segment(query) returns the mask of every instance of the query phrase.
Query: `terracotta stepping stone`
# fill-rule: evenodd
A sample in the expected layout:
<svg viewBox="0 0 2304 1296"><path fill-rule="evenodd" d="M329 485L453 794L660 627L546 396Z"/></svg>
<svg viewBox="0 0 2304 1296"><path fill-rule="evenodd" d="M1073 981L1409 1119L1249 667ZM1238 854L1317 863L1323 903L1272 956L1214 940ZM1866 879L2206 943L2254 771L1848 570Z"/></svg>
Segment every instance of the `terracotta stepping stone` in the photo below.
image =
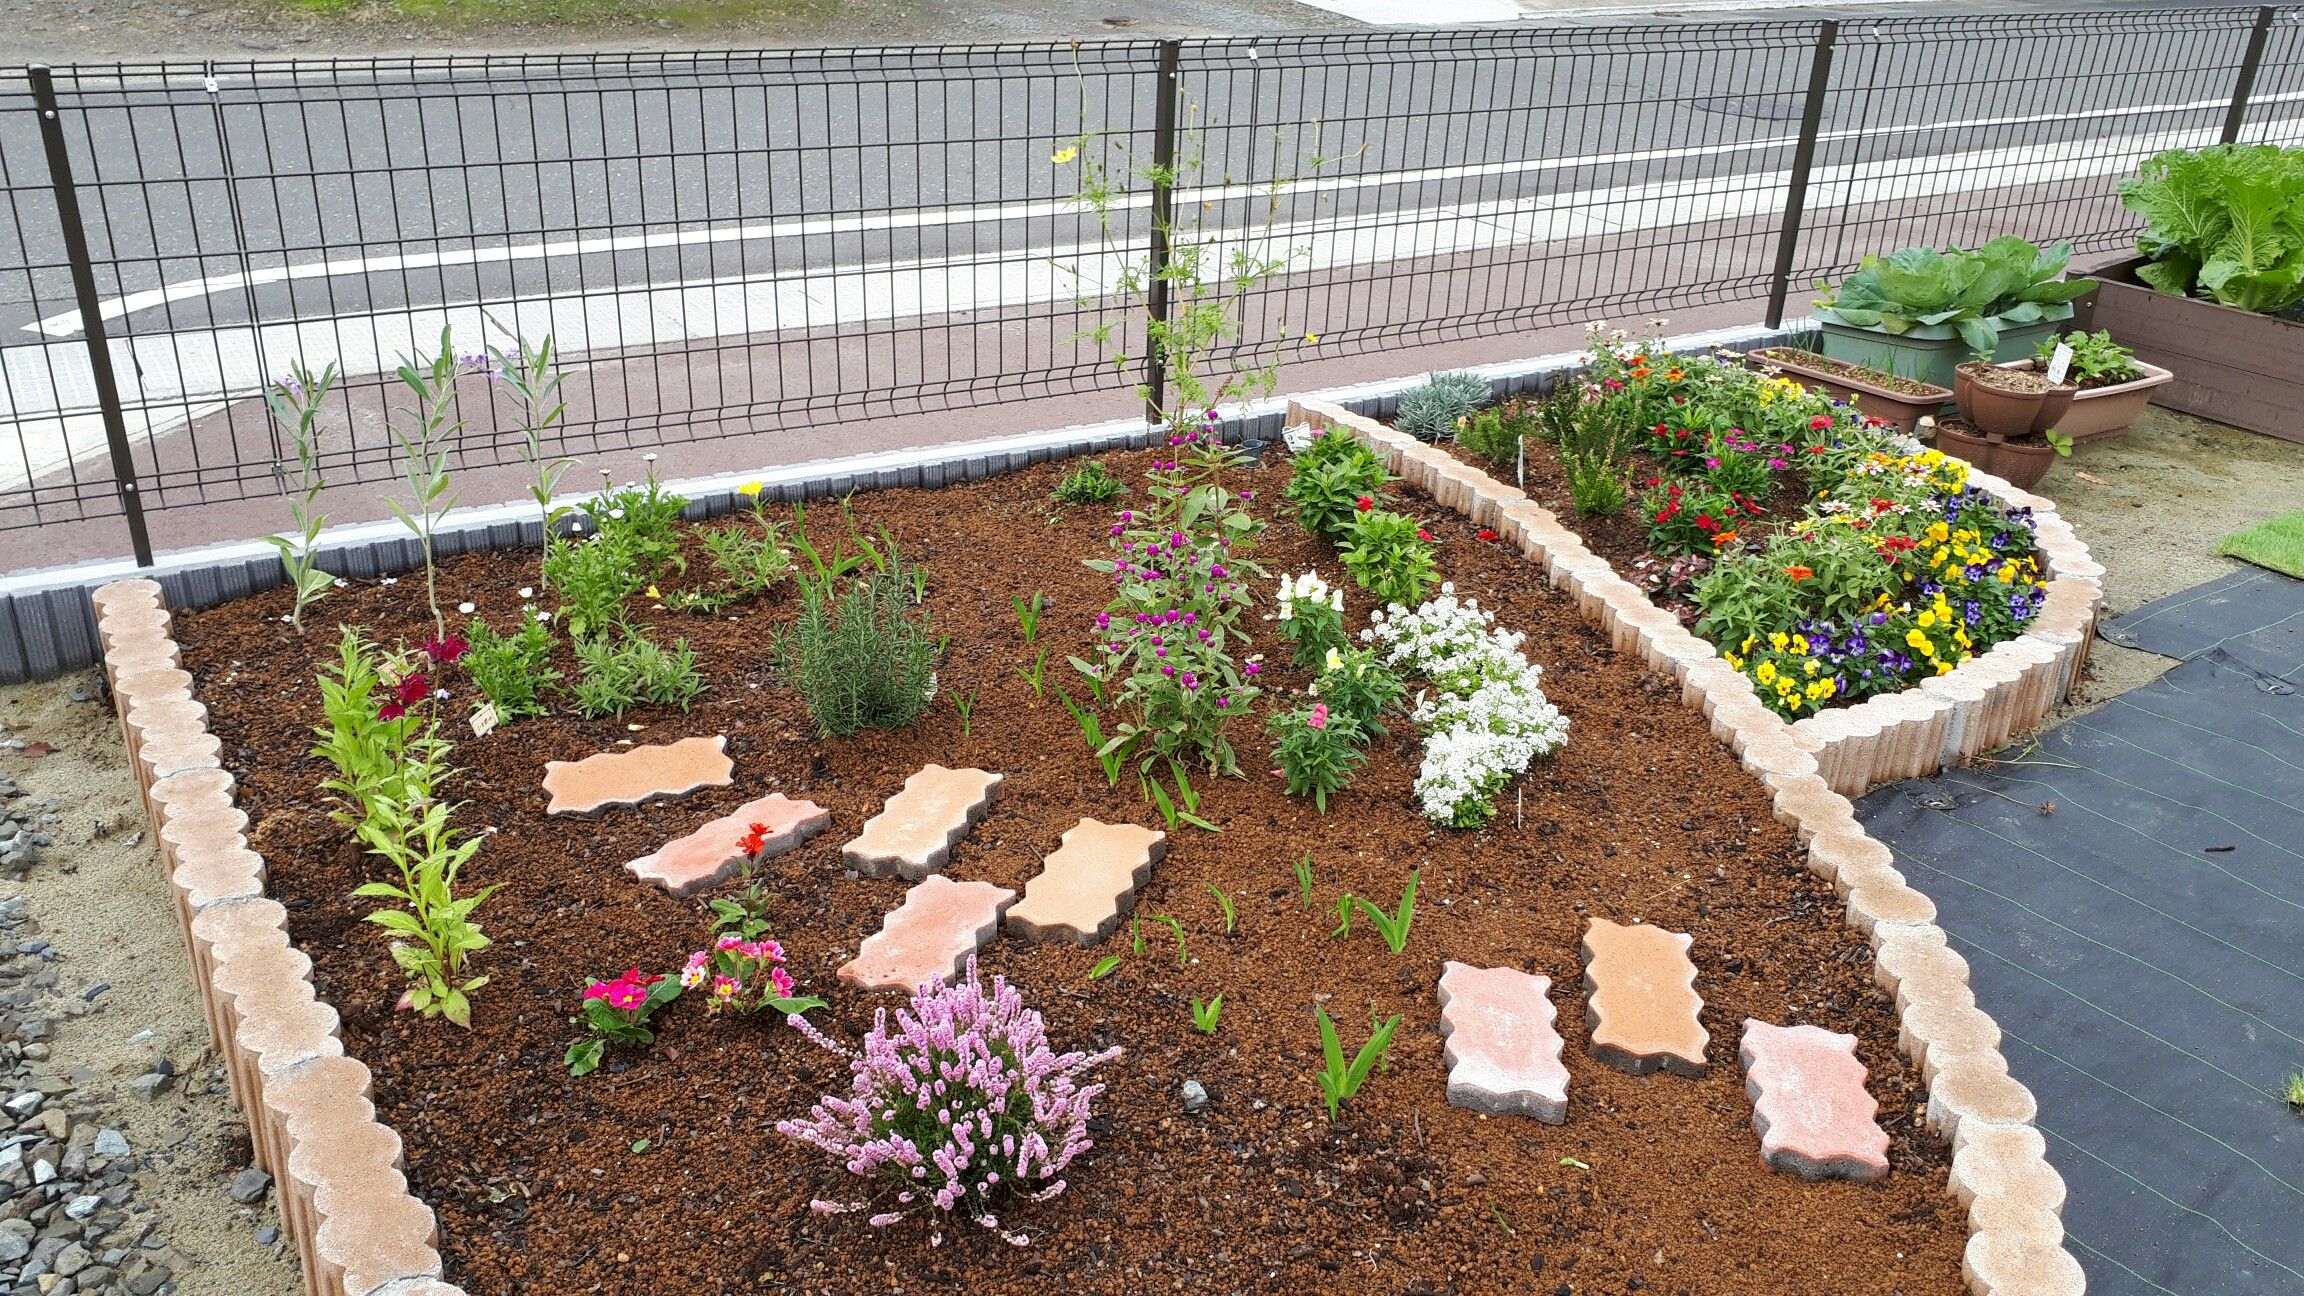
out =
<svg viewBox="0 0 2304 1296"><path fill-rule="evenodd" d="M1747 1018L1739 1055L1746 1072L1746 1088L1754 1103L1754 1126L1760 1135L1762 1157L1772 1166L1810 1180L1841 1178L1870 1182L1886 1177L1890 1169L1886 1154L1891 1141L1876 1121L1877 1103L1865 1087L1866 1068L1856 1059L1857 1037L1807 1025L1780 1027Z"/></svg>
<svg viewBox="0 0 2304 1296"><path fill-rule="evenodd" d="M1149 880L1153 864L1165 856L1165 833L1131 824L1109 824L1085 817L1063 835L1060 847L1046 858L1044 870L1027 883L1023 900L1008 911L1005 922L1011 934L1037 940L1065 937L1084 945L1098 943L1118 927L1121 914L1133 907L1134 890Z"/></svg>
<svg viewBox="0 0 2304 1296"><path fill-rule="evenodd" d="M591 815L608 806L635 805L654 799L684 795L708 786L729 786L732 782L732 760L725 753L726 735L686 738L670 744L640 746L595 755L575 762L548 761L542 787L552 797L546 813L557 815Z"/></svg>
<svg viewBox="0 0 2304 1296"><path fill-rule="evenodd" d="M667 843L652 854L628 862L625 867L638 878L658 883L675 897L684 897L723 881L749 859L756 862L789 852L821 831L831 821L829 812L810 801L789 799L780 792L747 803L727 815L709 821L687 835ZM761 842L752 853L744 848L755 824L764 829Z"/></svg>
<svg viewBox="0 0 2304 1296"><path fill-rule="evenodd" d="M1635 1074L1661 1069L1688 1076L1702 1075L1709 1036L1699 1021L1703 1002L1693 989L1696 970L1687 953L1693 937L1644 924L1622 925L1591 918L1582 942L1593 1055L1607 1064Z"/></svg>
<svg viewBox="0 0 2304 1296"><path fill-rule="evenodd" d="M868 820L861 834L842 848L847 865L862 876L881 877L897 874L914 882L939 870L948 859L950 850L983 815L1003 781L1003 776L978 769L951 769L932 763L908 778L902 791L888 800L882 812Z"/></svg>
<svg viewBox="0 0 2304 1296"><path fill-rule="evenodd" d="M1565 1122L1569 1074L1561 1060L1562 1041L1555 1026L1556 1010L1549 1000L1550 979L1507 968L1479 968L1448 960L1438 986L1445 1063L1450 1067L1446 1096L1449 1104L1495 1115L1527 1115L1554 1125Z"/></svg>
<svg viewBox="0 0 2304 1296"><path fill-rule="evenodd" d="M929 981L949 983L961 970L968 956L996 934L1001 914L1016 900L1017 892L980 881L957 882L937 873L912 886L901 906L885 915L882 930L863 941L856 958L838 969L838 979L864 989L910 991Z"/></svg>

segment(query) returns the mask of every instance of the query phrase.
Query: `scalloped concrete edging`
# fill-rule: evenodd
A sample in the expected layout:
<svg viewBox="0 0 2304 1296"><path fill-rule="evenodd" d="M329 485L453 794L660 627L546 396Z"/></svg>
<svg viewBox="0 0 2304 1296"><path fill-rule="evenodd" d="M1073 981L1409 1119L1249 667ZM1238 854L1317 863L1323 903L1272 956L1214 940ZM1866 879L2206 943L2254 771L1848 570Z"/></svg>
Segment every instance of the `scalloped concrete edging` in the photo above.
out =
<svg viewBox="0 0 2304 1296"><path fill-rule="evenodd" d="M2086 1276L2062 1242L2063 1180L2047 1161L2031 1092L2009 1075L1997 1025L1975 1003L1965 959L1950 948L1930 898L1907 885L1890 852L1858 824L1848 792L1968 759L2043 716L2074 680L2091 642L2103 571L2048 503L1979 472L1970 479L2004 499L2034 507L2051 576L2049 600L2030 631L1925 686L1827 715L1870 712L1854 723L1803 732L1761 704L1749 680L1587 547L1552 514L1518 490L1441 451L1334 404L1293 400L1285 425L1348 431L1385 458L1393 473L1520 548L1615 644L1681 686L1683 703L1707 717L1715 734L1772 792L1775 815L1807 850L1809 866L1844 898L1849 923L1867 936L1875 952L1875 981L1895 998L1902 1048L1927 1083L1926 1122L1953 1144L1949 1189L1969 1214L1963 1275L1973 1296L2081 1296Z"/></svg>
<svg viewBox="0 0 2304 1296"><path fill-rule="evenodd" d="M265 864L244 836L248 817L234 805L235 784L177 655L161 585L147 578L107 583L92 595L105 664L131 761L155 836L213 1041L228 1073L233 1099L248 1120L255 1162L275 1179L281 1223L301 1262L305 1290L313 1296L464 1296L444 1280L435 1214L408 1190L399 1134L376 1118L369 1068L344 1053L336 1010L316 996L309 958L290 943L285 907L265 896Z"/></svg>

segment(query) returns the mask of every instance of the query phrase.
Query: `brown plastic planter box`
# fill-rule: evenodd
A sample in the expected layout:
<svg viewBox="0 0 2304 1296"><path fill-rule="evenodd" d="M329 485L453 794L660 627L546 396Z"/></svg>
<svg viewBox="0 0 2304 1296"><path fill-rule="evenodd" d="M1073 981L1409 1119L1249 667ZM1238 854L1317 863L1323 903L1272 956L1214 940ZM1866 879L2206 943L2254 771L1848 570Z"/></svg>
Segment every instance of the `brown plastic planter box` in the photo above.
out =
<svg viewBox="0 0 2304 1296"><path fill-rule="evenodd" d="M2054 428L2077 443L2111 437L2134 423L2154 396L2155 390L2172 382L2174 375L2167 369L2138 360L2134 366L2143 371L2143 377L2094 389L2083 389L2073 396L2066 411L2056 418ZM2007 367L2036 363L2032 361L2013 361Z"/></svg>
<svg viewBox="0 0 2304 1296"><path fill-rule="evenodd" d="M2163 406L2286 440L2304 442L2304 324L2159 292L2134 282L2133 269L2139 262L2130 259L2099 272L2101 284L2091 323L2134 351L2140 360L2175 372L2148 398ZM2083 415L2077 401L2072 416ZM2088 394L2105 398L2108 391Z"/></svg>
<svg viewBox="0 0 2304 1296"><path fill-rule="evenodd" d="M1924 393L1901 392L1815 364L1794 347L1772 347L1750 354L1752 364L1778 369L1833 394L1836 398L1853 401L1860 413L1879 419L1908 435L1915 433L1919 418L1932 415L1953 399L1952 390L1923 383Z"/></svg>

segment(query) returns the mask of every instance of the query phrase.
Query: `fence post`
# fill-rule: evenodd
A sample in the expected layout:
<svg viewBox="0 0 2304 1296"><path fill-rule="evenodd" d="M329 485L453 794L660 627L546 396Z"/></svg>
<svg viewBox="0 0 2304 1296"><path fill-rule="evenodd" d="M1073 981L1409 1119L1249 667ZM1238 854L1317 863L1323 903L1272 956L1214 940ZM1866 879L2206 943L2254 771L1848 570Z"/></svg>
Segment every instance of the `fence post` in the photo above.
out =
<svg viewBox="0 0 2304 1296"><path fill-rule="evenodd" d="M1166 378L1164 354L1154 335L1170 321L1169 283L1164 274L1169 262L1173 216L1172 173L1175 165L1177 122L1182 41L1171 39L1160 42L1152 160L1153 180L1147 290L1147 339L1145 373L1147 423L1159 423L1165 418Z"/></svg>
<svg viewBox="0 0 2304 1296"><path fill-rule="evenodd" d="M1837 19L1821 21L1813 54L1803 113L1782 219L1765 322L1770 329L1781 326L1789 289L1789 282L1800 234L1825 96L1828 89L1839 25Z"/></svg>
<svg viewBox="0 0 2304 1296"><path fill-rule="evenodd" d="M74 286L80 323L91 366L91 374L106 433L113 475L129 531L134 558L139 567L151 567L153 556L125 420L100 309L99 297L50 67L34 63L27 70L37 111L62 236Z"/></svg>
<svg viewBox="0 0 2304 1296"><path fill-rule="evenodd" d="M2232 99L2226 114L2220 137L2222 143L2231 144L2238 140L2270 31L2276 16L2275 7L2267 5L2260 7L2235 83Z"/></svg>

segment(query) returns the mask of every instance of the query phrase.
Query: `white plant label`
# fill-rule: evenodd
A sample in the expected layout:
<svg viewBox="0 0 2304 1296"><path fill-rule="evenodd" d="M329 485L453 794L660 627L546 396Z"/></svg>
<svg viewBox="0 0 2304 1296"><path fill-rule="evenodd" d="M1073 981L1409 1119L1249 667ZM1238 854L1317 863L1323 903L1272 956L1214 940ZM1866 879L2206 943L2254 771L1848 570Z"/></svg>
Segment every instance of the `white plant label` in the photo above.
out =
<svg viewBox="0 0 2304 1296"><path fill-rule="evenodd" d="M2065 379L2074 356L2073 348L2067 343L2058 343L2048 363L2045 376L2051 384L2061 384Z"/></svg>
<svg viewBox="0 0 2304 1296"><path fill-rule="evenodd" d="M494 704L490 702L484 704L475 711L470 718L470 725L476 737L485 738L500 722L499 714Z"/></svg>

